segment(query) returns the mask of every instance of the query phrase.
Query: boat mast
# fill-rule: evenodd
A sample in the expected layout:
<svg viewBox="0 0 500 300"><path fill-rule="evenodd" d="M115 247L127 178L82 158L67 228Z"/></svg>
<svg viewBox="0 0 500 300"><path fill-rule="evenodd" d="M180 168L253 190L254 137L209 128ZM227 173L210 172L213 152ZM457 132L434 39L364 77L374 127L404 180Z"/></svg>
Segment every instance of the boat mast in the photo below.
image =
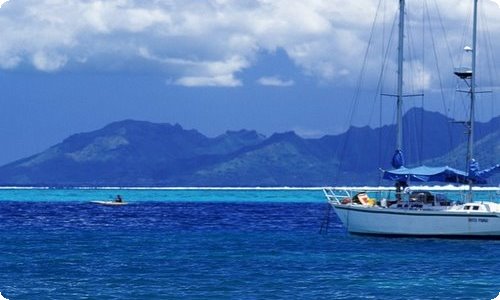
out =
<svg viewBox="0 0 500 300"><path fill-rule="evenodd" d="M468 126L468 137L467 160L467 164L468 174L470 171L470 164L474 157L473 149L474 137L475 108L476 81L476 68L477 28L477 8L478 0L474 0L473 20L472 43L472 59L471 64L472 72L471 76L470 97L470 106ZM472 199L472 180L469 179L469 195Z"/></svg>
<svg viewBox="0 0 500 300"><path fill-rule="evenodd" d="M403 147L403 122L402 118L403 110L402 106L403 94L403 68L404 34L404 22L405 0L399 0L399 21L398 52L398 59L397 82L397 93L395 96L397 97L396 118L396 149L391 162L392 166L396 169L398 169L404 166L404 157L402 149Z"/></svg>
<svg viewBox="0 0 500 300"><path fill-rule="evenodd" d="M397 132L396 151L402 151L403 138L402 117L402 111L403 89L403 61L404 39L404 22L405 0L399 0L399 24L398 47L398 67L397 90Z"/></svg>

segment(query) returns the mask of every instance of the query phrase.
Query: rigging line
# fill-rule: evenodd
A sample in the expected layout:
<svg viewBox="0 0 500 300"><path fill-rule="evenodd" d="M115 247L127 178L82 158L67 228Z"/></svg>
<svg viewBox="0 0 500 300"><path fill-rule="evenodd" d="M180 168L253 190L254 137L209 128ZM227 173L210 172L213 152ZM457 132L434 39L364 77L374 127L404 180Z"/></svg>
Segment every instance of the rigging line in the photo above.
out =
<svg viewBox="0 0 500 300"><path fill-rule="evenodd" d="M377 85L377 95L375 96L382 98L382 94L381 92L384 87L384 78L386 69L384 68L388 65L387 61L389 60L389 54L392 46L393 38L395 34L398 18L398 15L396 14L393 19L393 22L391 28L391 33L390 38L387 44L386 51L384 57L381 71L381 75L379 77ZM382 150L383 153L390 153L392 149L391 143L385 143L379 142L379 146ZM391 109L392 115L392 124L396 124L397 109ZM389 136L396 136L395 132L391 133L393 134L389 134ZM380 174L380 182L382 178L382 174ZM396 131L396 126L394 126L394 131Z"/></svg>
<svg viewBox="0 0 500 300"><path fill-rule="evenodd" d="M449 39L447 36L447 32L444 25L442 16L440 12L439 6L436 0L433 0L434 6L439 22L441 31L444 37L446 48L449 56L452 62L452 67L457 67L455 60L450 47L449 42L448 44ZM450 110L451 109L447 106L445 96L442 89L441 92L441 97L443 105L444 112L446 117L450 118ZM452 93L451 100L453 111L455 111L456 95L456 93ZM449 133L449 139L450 145L453 145L453 135ZM465 35L462 35L462 46ZM451 126L448 126L448 130L451 131ZM427 12L428 11L427 2L426 3ZM455 90L459 87L456 85ZM459 83L456 80L455 83Z"/></svg>
<svg viewBox="0 0 500 300"><path fill-rule="evenodd" d="M384 88L384 79L386 71L386 66L388 65L389 55L393 41L394 33L396 29L396 23L398 19L398 15L395 15L392 23L389 38L387 45L383 54L383 58L381 66L380 74L377 82L376 91L374 98L374 102L379 99L381 110L383 106L382 97L382 91ZM382 143L382 125L379 130L379 136L380 136L378 148L379 150L379 160L378 164L382 166L382 153L389 153L391 149L388 149L390 143ZM396 110L392 109L391 110L394 114L392 120L395 121L395 114ZM382 175L383 174L379 173L379 185L382 180ZM382 149L382 145L385 145L384 149ZM382 113L379 114L382 116ZM382 121L379 122L382 123Z"/></svg>
<svg viewBox="0 0 500 300"><path fill-rule="evenodd" d="M348 112L349 120L348 124L352 124L354 117L355 109L357 106L359 100L359 96L361 89L361 84L363 83L363 79L367 63L368 55L371 46L373 42L374 37L375 25L377 21L382 1L383 0L379 0L374 20L373 19L370 35L364 56L361 70L356 85L355 93L351 102L352 104ZM349 134L350 128L348 128L343 143L341 143L341 147L337 148L337 153L336 158L343 157L347 148L347 144L349 140ZM340 159L338 165L337 171L334 177L337 177L343 166L343 159ZM339 153L339 148L340 150L340 156Z"/></svg>
<svg viewBox="0 0 500 300"><path fill-rule="evenodd" d="M425 64L426 66L425 47L426 36L425 25L425 18L424 11L425 1L423 1L422 6L422 18L421 22L422 26L422 38L421 43L422 49L421 47L422 59L422 66L424 69L422 72L421 77L422 96L420 98L420 103L422 110L422 115L420 119L420 129L419 142L420 140L419 147L418 164L422 165L424 155L423 151L424 147L423 148L424 142L424 116L423 111L425 111L424 104L424 98L423 93L425 88Z"/></svg>
<svg viewBox="0 0 500 300"><path fill-rule="evenodd" d="M383 115L383 105L381 97L378 91L378 87L380 84L380 76L377 84L376 95L377 95L374 99L374 104L378 98L379 108L379 114L378 127L382 129ZM386 46L386 26L382 26L382 35L381 52L383 55L386 51L385 44ZM379 166L382 164L382 147L380 142L376 150L378 151L377 156L377 162ZM382 24L386 24L386 20L387 16L386 15L387 3L385 0L383 3L383 17ZM378 130L378 141L382 141L382 130ZM380 187L382 180L382 175L383 174L379 173L378 180L378 184ZM384 69L384 63L382 63L380 67L381 69L380 74L382 74ZM391 39L392 34L389 34L389 42ZM381 90L384 87L380 87ZM391 30L392 32L392 27Z"/></svg>
<svg viewBox="0 0 500 300"><path fill-rule="evenodd" d="M406 92L410 91L415 93L414 80L415 69L413 57L417 57L413 54L415 48L412 27L410 26L405 26L407 39L407 43L405 43L407 50L405 53L407 53L406 66L409 72L404 72L405 77L404 81ZM414 131L409 130L415 127L415 124L411 124L413 126L403 126L403 135L407 137L403 143L404 146L406 146L405 157L406 162L412 161L411 157L413 153L408 149L413 149L412 145L415 137L413 137ZM402 119L409 125L412 121L406 113L406 118ZM402 103L403 107L403 112L405 107L408 103L408 101L413 101L413 100L407 99ZM412 24L408 13L407 20L406 24ZM409 7L408 3L408 11L413 11Z"/></svg>
<svg viewBox="0 0 500 300"><path fill-rule="evenodd" d="M383 51L383 56L379 78L378 78L374 96L373 99L370 111L368 122L370 125L372 122L372 118L374 114L376 103L381 102L381 96L383 87L383 80L385 73L385 66L387 63L388 54L388 50L390 47L388 46L384 53ZM392 40L392 36L389 40L389 44L391 44ZM378 102L376 99L380 99ZM381 121L380 124L381 126Z"/></svg>
<svg viewBox="0 0 500 300"><path fill-rule="evenodd" d="M380 98L378 102L379 104L379 110L378 114L379 118L378 123L378 127L381 128L382 126L382 102ZM384 53L385 39L385 26L383 26L382 30L382 34L381 53ZM377 147L377 155L378 165L380 165L382 160L382 155L381 146ZM386 13L385 15L386 7L386 3L384 0L383 17L382 21L384 25L386 21ZM381 141L382 139L382 133L380 129L378 132L378 140ZM378 177L378 182L377 182L380 187L381 183L382 177L380 173Z"/></svg>
<svg viewBox="0 0 500 300"><path fill-rule="evenodd" d="M381 129L383 125L383 101L381 93L384 88L384 83L382 79L385 75L385 68L387 65L388 54L388 50L392 42L394 34L393 35L396 22L396 18L393 16L393 21L389 31L389 37L386 42L386 33L388 26L382 26L383 32L383 39L381 45L382 62L380 66L379 78L378 78L374 100L375 104L378 98L379 108L379 123L378 125L380 129L378 131L379 143L377 148L378 152L378 165L381 166L384 160L383 157L383 153L387 153L382 150L382 145L381 141L383 140L382 131ZM386 14L387 8L387 1L384 1L383 14L384 18L382 24L387 24L387 19L389 19ZM383 176L382 172L378 172L378 183L379 187L382 184Z"/></svg>
<svg viewBox="0 0 500 300"><path fill-rule="evenodd" d="M425 64L425 44L424 40L425 36L424 23L424 15L422 12L421 33L422 40L420 44L422 49L417 50L418 47L416 46L417 36L414 32L412 27L408 25L408 51L410 59L408 64L410 71L411 77L406 77L410 80L406 81L414 94L418 93L423 95L424 90ZM407 123L413 126L406 126L407 136L411 137L411 139L407 140L407 147L410 149L417 149L416 153L410 152L408 157L409 161L420 162L423 151L423 139L422 135L423 129L423 113L419 117L416 113L413 118L407 118ZM420 96L420 106L423 110L423 96ZM412 107L416 107L417 100L412 100ZM421 58L421 63L416 58L420 56ZM419 9L423 12L423 6ZM415 158L410 159L411 155ZM417 11L415 8L411 11ZM421 53L417 56L415 53Z"/></svg>
<svg viewBox="0 0 500 300"><path fill-rule="evenodd" d="M449 40L447 36L447 33L443 22L443 18L441 16L440 10L438 5L437 4L436 0L432 1L434 2L435 11L436 11L440 26L442 32L444 37L446 48L448 52L448 54L452 61L453 66L456 66L452 52L448 42ZM425 6L428 12L428 10L427 1L425 1Z"/></svg>
<svg viewBox="0 0 500 300"><path fill-rule="evenodd" d="M384 87L383 84L383 80L385 75L387 63L390 51L391 45L392 45L395 27L396 25L397 17L395 17L392 24L391 29L391 34L386 47L383 50L383 54L381 67L380 74L377 81L376 89L376 93L374 96L374 102L375 102L377 98L381 97L382 91Z"/></svg>
<svg viewBox="0 0 500 300"><path fill-rule="evenodd" d="M439 62L439 58L438 54L436 50L436 43L434 39L434 32L431 25L432 23L430 18L429 9L425 2L426 15L429 23L430 38L432 46L434 58L436 63L437 75L437 76L439 83L441 98L443 107L446 113L448 110L447 109L446 101L444 93L444 89L443 86L444 86L441 74ZM449 123L448 122L447 126L450 149L453 144L452 131L451 124ZM445 114L448 118L449 116L445 113ZM436 6L437 8L437 4L435 2ZM450 55L451 60L451 56L451 52Z"/></svg>
<svg viewBox="0 0 500 300"><path fill-rule="evenodd" d="M485 16L484 9L480 9L482 23L484 24L484 33L485 37L484 38L486 46L487 57L487 61L492 62L488 64L489 80L488 84L490 85L492 89L495 88L493 78L498 78L498 73L497 71L495 58L493 54L493 48L491 36L491 32L489 29L488 18ZM491 118L495 117L495 108L493 98L495 97L492 97L490 112L491 112ZM481 2L481 8L485 5Z"/></svg>
<svg viewBox="0 0 500 300"><path fill-rule="evenodd" d="M413 53L414 51L414 44L413 33L410 26L411 22L410 18L408 13L404 24L408 24L405 26L406 32L406 44L405 42L406 49L405 54L407 54L405 58L402 59L406 62L406 67L409 72L404 71L405 78L403 78L404 82L404 87L407 93L411 90L411 94L415 91L413 86L413 82L412 77L415 72L414 67L414 62L413 58L415 57ZM407 4L409 9L410 11L409 4Z"/></svg>
<svg viewBox="0 0 500 300"><path fill-rule="evenodd" d="M472 15L472 6L469 6L467 9L468 14L464 24L463 25L461 43L461 45L466 46L466 42L469 38L470 35L469 30L471 30L469 24L472 23L472 19L471 21ZM460 67L463 63L464 53L463 51L461 56L460 57L460 62L459 60ZM468 41L467 43L471 43L471 41ZM470 0L471 4L468 5L472 5L472 0L471 2Z"/></svg>
<svg viewBox="0 0 500 300"><path fill-rule="evenodd" d="M332 205L328 202L327 203L327 208L326 208L324 217L320 227L319 234L325 235L328 234L328 230L330 222L330 218Z"/></svg>
<svg viewBox="0 0 500 300"><path fill-rule="evenodd" d="M380 98L379 105L379 128L382 128L382 115L383 107L381 99ZM381 165L382 161L382 153L381 149L380 142L379 142L378 152L378 165ZM378 140L381 141L382 141L382 130L379 130L378 133ZM382 175L383 174L379 173L378 184L380 187L382 179Z"/></svg>
<svg viewBox="0 0 500 300"><path fill-rule="evenodd" d="M397 18L394 18L392 24L387 47L384 47L386 43L382 43L382 48L383 60L381 65L380 74L378 79L376 88L376 92L373 98L372 105L370 112L369 121L368 123L371 124L374 113L377 100L378 99L379 99L382 92L383 84L383 80L382 80L385 74L385 67L387 64L388 55L390 47L392 43L394 34L394 30ZM385 32L385 26L383 26L383 32ZM384 16L385 18L385 13ZM385 37L384 40L385 42Z"/></svg>
<svg viewBox="0 0 500 300"><path fill-rule="evenodd" d="M472 41L466 42L467 39L468 41L468 37L472 35L469 31L469 30L473 31L470 27L471 22L472 24L473 6L473 1L467 1L470 2L468 7L467 8L467 12L468 12L467 16L466 21L463 25L463 30L462 34L461 45L467 45L468 43L472 43ZM462 112L467 112L468 108L468 99L466 100L465 101L463 95L461 98L462 101L456 101L454 102L454 106L455 114L457 109L458 104L462 103ZM460 66L464 65L463 64L464 55L466 55L466 51L463 51L460 57ZM473 49L474 52L477 49Z"/></svg>

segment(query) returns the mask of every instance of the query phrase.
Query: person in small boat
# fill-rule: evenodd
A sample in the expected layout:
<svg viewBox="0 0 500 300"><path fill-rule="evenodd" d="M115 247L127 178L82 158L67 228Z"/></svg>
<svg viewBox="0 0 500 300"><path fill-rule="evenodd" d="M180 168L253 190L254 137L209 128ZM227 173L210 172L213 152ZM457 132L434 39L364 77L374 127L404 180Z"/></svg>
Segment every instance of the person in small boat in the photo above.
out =
<svg viewBox="0 0 500 300"><path fill-rule="evenodd" d="M123 202L123 200L121 196L122 195L117 195L114 201L119 203Z"/></svg>

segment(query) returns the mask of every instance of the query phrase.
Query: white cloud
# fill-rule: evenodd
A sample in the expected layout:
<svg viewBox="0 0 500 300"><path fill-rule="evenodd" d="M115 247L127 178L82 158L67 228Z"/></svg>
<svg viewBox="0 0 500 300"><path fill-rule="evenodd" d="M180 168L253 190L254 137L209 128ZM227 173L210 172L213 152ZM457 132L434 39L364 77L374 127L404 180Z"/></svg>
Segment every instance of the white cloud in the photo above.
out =
<svg viewBox="0 0 500 300"><path fill-rule="evenodd" d="M262 77L257 80L258 83L265 86L288 87L294 85L294 81L292 80L284 80L276 76L271 76L273 77Z"/></svg>
<svg viewBox="0 0 500 300"><path fill-rule="evenodd" d="M204 77L188 76L177 79L174 83L180 85L189 87L206 86L224 86L231 87L240 86L242 83L231 75L218 75L216 76L208 76Z"/></svg>
<svg viewBox="0 0 500 300"><path fill-rule="evenodd" d="M283 49L296 66L302 69L304 73L324 81L343 83L355 81L369 37L370 28L378 0L353 1L327 0L258 0L252 1L230 0L212 0L200 1L190 0L148 1L126 0L16 0L2 6L0 13L0 67L12 68L30 63L36 69L53 72L66 68L100 68L105 69L128 68L156 68L172 79L172 83L190 86L237 86L242 84L237 74L256 63L257 53ZM466 20L470 6L459 0L443 0L439 4L444 12L444 24ZM453 23L451 37L462 37L462 24ZM500 31L500 22L498 18L489 17L490 30ZM487 9L485 13L493 17L500 11L491 0L492 9ZM396 12L395 2L390 0L386 5ZM374 65L381 57L368 60L368 66ZM393 21L388 12L385 22L389 24Z"/></svg>
<svg viewBox="0 0 500 300"><path fill-rule="evenodd" d="M241 85L241 81L234 77L234 73L240 71L249 66L248 62L244 57L235 56L219 61L206 61L193 59L171 58L162 58L156 55L150 53L148 49L143 47L139 49L139 54L143 57L147 59L159 62L168 67L176 70L175 73L180 74L180 78L169 82L174 84L193 87L194 86L222 86L233 87Z"/></svg>
<svg viewBox="0 0 500 300"><path fill-rule="evenodd" d="M34 53L32 60L33 64L37 69L49 72L54 71L59 69L66 64L68 58L64 55L60 55L54 52L50 53L45 53L41 51Z"/></svg>
<svg viewBox="0 0 500 300"><path fill-rule="evenodd" d="M409 91L416 93L420 92L427 89L431 88L432 80L430 72L426 70L424 66L421 61L408 61L404 63L404 69L410 71L404 73L404 79L405 85Z"/></svg>

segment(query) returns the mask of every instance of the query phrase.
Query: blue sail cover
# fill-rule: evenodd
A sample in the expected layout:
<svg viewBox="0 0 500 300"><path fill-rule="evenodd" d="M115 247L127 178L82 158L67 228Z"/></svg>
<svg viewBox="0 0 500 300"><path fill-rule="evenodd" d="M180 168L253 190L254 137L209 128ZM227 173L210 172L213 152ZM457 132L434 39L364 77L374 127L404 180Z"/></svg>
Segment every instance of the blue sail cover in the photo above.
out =
<svg viewBox="0 0 500 300"><path fill-rule="evenodd" d="M384 170L383 173L383 179L402 182L415 181L428 182L432 181L437 182L456 183L460 183L464 184L468 183L469 178L465 172L448 167L435 167L419 166L421 167L411 168L401 167L398 169L388 171Z"/></svg>
<svg viewBox="0 0 500 300"><path fill-rule="evenodd" d="M482 170L477 173L478 176L483 178L487 178L496 173L500 171L500 164L496 164L496 165L491 167L487 169Z"/></svg>
<svg viewBox="0 0 500 300"><path fill-rule="evenodd" d="M394 154L392 159L391 164L394 169L398 169L402 167L404 164L404 156L402 151L400 150L396 150Z"/></svg>
<svg viewBox="0 0 500 300"><path fill-rule="evenodd" d="M479 165L474 160L470 162L469 171L469 176L467 173L447 166L443 167L432 167L422 166L411 168L401 167L397 169L388 171L383 170L383 179L402 182L414 181L429 182L436 182L453 183L468 184L470 182L474 184L486 184L487 182L486 178L498 171L500 171L500 163L490 168L479 171Z"/></svg>
<svg viewBox="0 0 500 300"><path fill-rule="evenodd" d="M472 159L469 164L469 178L475 182L483 184L487 183L486 182L486 178L490 176L499 171L500 171L500 164L496 164L496 165L489 168L488 169L480 170L479 165L479 163L474 159Z"/></svg>

